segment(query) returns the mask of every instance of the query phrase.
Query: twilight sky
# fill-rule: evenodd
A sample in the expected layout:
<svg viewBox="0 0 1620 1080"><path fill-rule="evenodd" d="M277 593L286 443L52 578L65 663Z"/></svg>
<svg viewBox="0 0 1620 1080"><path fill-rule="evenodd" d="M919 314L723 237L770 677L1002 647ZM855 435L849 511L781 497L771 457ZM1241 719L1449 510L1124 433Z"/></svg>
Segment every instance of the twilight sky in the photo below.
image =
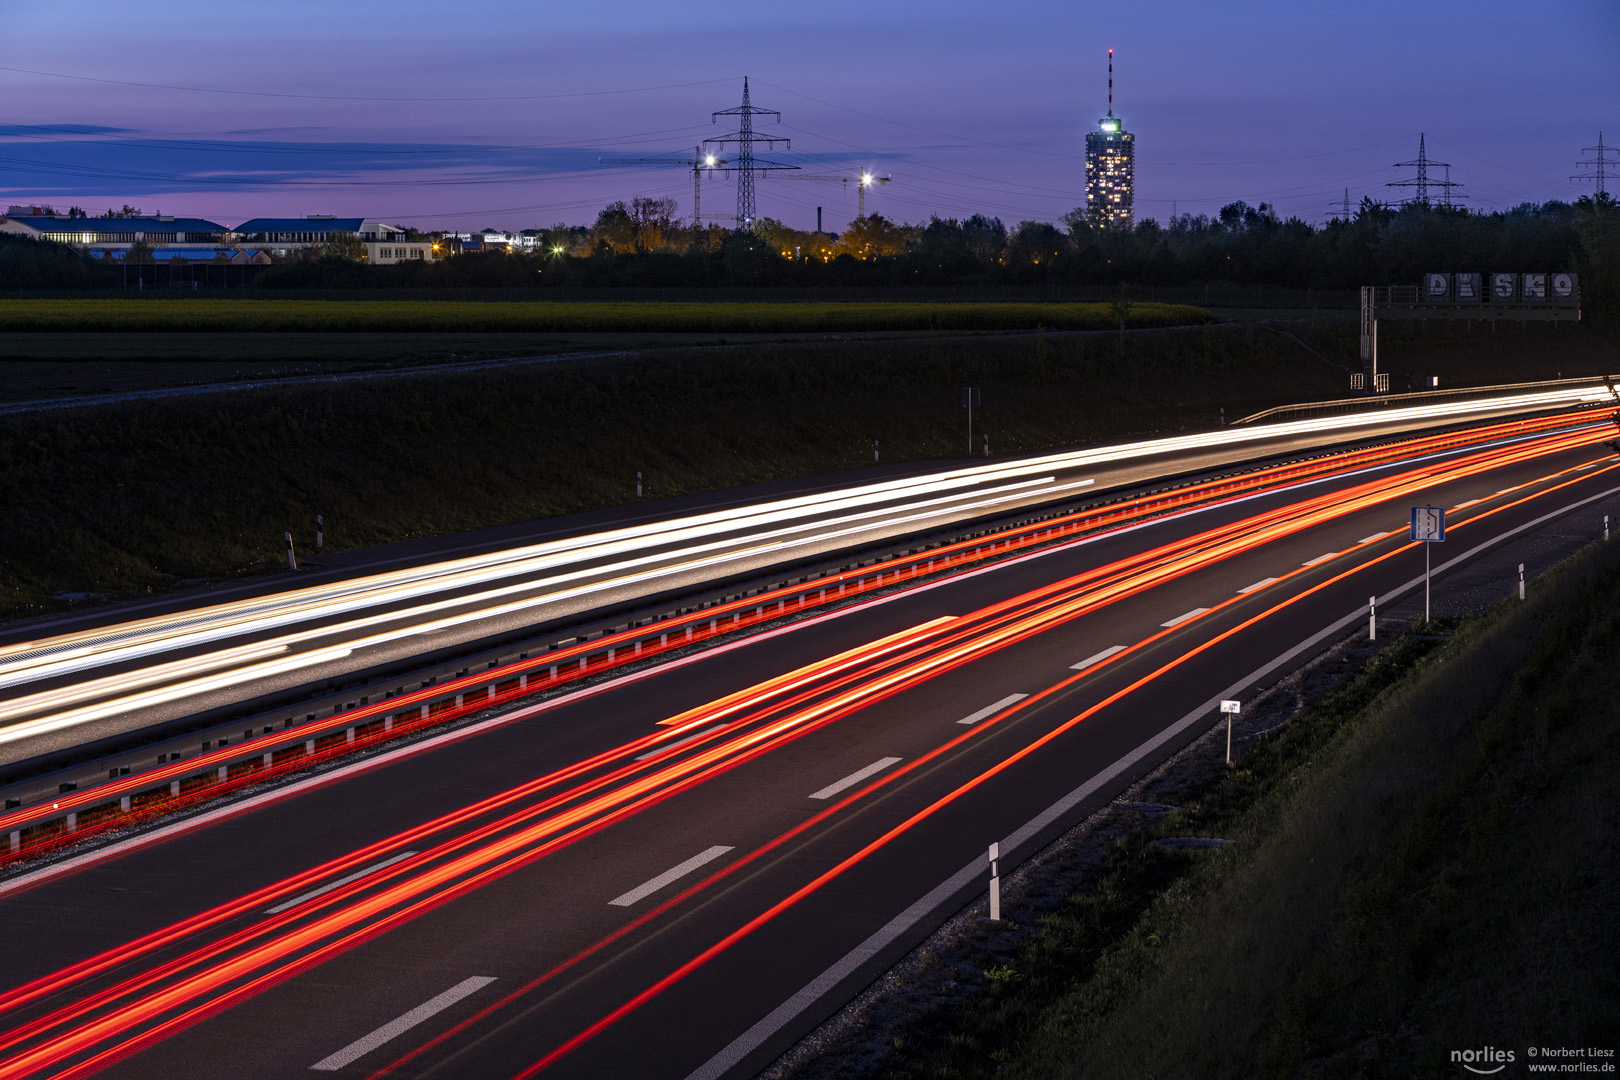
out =
<svg viewBox="0 0 1620 1080"><path fill-rule="evenodd" d="M814 174L853 174L863 165L894 179L869 195L869 209L908 222L982 212L1007 221L1054 220L1083 201L1083 137L1106 110L1106 48L1116 48L1115 111L1137 136L1137 217L1213 211L1238 198L1318 223L1345 197L1396 198L1421 131L1473 207L1496 208L1590 193L1592 184L1570 182L1583 146L1620 143L1620 3L1615 0L1279 0L971 3L966 0L824 0L820 3L507 0L388 0L131 3L127 0L5 0L0 6L0 200L194 214L233 226L252 216L321 213L378 217L422 228L518 228L590 221L608 200L668 194L690 213L690 174L680 169L600 168L598 156L677 156L724 129L709 114L740 103L742 76L751 76L754 105L782 111L782 123L763 129L793 142L772 156ZM760 181L759 212L808 229L820 204L833 231L856 214L853 185L769 179ZM733 212L735 185L719 177L704 184L705 211Z"/></svg>

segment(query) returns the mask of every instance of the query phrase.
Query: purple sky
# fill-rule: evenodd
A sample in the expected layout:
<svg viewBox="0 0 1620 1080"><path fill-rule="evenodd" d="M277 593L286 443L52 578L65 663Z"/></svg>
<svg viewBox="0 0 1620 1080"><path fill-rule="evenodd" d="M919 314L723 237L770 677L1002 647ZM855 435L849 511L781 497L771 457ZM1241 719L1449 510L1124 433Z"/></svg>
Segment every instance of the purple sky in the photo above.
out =
<svg viewBox="0 0 1620 1080"><path fill-rule="evenodd" d="M271 6L176 0L158 6L115 0L11 0L0 13L0 199L102 208L128 201L148 211L202 215L230 226L259 215L361 214L425 228L516 228L591 221L603 203L640 194L670 195L690 212L690 174L678 169L600 169L598 156L678 155L721 131L709 114L739 103L742 76L751 75L754 104L783 112L769 133L793 140L776 158L823 176L869 167L894 179L871 194L868 209L910 222L980 211L1006 220L1054 220L1083 201L1083 136L1106 110L1105 49L1116 48L1115 111L1138 137L1137 216L1167 219L1172 211L1210 213L1236 198L1320 222L1344 196L1399 197L1383 185L1406 174L1391 165L1416 156L1419 131L1476 208L1577 197L1593 187L1569 181L1583 147L1620 141L1620 4L1613 0L1430 0L1079 3L922 0L672 4L635 0L558 3L282 0ZM810 228L819 204L836 231L856 213L853 185L763 180L759 212ZM733 212L734 184L720 178L704 184L704 210Z"/></svg>

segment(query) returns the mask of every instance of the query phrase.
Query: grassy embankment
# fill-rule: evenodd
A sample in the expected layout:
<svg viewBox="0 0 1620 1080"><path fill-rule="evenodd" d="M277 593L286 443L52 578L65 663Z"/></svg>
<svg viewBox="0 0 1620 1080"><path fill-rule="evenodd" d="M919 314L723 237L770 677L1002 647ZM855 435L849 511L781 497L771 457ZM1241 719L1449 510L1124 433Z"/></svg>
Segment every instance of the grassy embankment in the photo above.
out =
<svg viewBox="0 0 1620 1080"><path fill-rule="evenodd" d="M0 494L10 523L0 540L0 612L38 610L58 591L122 595L193 578L272 570L281 558L280 534L289 527L306 546L315 513L327 515L327 543L343 548L539 518L628 502L639 469L653 498L863 466L879 438L884 463L954 457L965 452L959 387L980 386L984 403L974 422L998 454L1213 424L1221 404L1229 417L1291 400L1337 392L1344 374L1286 339L1248 327L1215 327L1126 338L1123 364L1115 338L1025 336L772 345L690 350L490 371L289 387L0 418Z"/></svg>
<svg viewBox="0 0 1620 1080"><path fill-rule="evenodd" d="M1446 645L1409 636L1386 650L1362 676L1260 743L1251 756L1172 817L1117 851L1105 873L1033 929L1014 963L990 972L974 1004L928 1021L878 1071L884 1077L1116 1077L1401 1077L1459 1075L1450 1052L1490 1046L1516 1052L1509 1075L1526 1075L1527 1047L1620 1047L1620 699L1613 673L1620 664L1620 545L1602 545L1533 584L1530 599L1460 623ZM1216 836L1237 841L1230 847L1186 853L1145 843L1153 836Z"/></svg>
<svg viewBox="0 0 1620 1080"><path fill-rule="evenodd" d="M627 332L694 333L835 333L857 331L1003 331L1046 327L1052 329L1109 329L1118 326L1118 318L1105 303L961 302L591 302L515 301L511 302L255 300L222 298L182 300L0 300L0 331L159 332L530 333ZM1193 306L1132 302L1126 325L1140 328L1194 325L1214 321L1207 311Z"/></svg>

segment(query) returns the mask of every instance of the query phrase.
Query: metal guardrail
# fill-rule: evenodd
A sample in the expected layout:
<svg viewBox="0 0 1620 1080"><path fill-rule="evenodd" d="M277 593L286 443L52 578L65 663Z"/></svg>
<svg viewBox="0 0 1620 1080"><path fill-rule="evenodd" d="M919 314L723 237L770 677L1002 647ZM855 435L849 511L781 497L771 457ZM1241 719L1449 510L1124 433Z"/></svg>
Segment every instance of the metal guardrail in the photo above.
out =
<svg viewBox="0 0 1620 1080"><path fill-rule="evenodd" d="M1363 410L1375 410L1410 404L1434 403L1510 393L1527 393L1549 389L1607 386L1620 404L1620 392L1615 392L1616 375L1539 381L1478 387L1413 392L1404 394L1367 396L1310 403L1301 403L1279 406L1233 421L1232 427L1283 416L1297 417Z"/></svg>

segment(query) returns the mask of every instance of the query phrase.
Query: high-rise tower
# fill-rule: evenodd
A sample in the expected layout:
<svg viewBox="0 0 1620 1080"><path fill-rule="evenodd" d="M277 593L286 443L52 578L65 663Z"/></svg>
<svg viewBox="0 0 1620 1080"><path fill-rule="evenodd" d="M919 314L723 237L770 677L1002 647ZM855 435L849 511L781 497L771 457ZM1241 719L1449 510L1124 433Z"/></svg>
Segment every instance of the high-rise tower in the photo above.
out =
<svg viewBox="0 0 1620 1080"><path fill-rule="evenodd" d="M1112 103L1113 90L1112 83L1113 49L1108 49L1108 115L1099 121L1098 130L1086 134L1086 177L1087 218L1094 226L1130 228L1134 222L1134 135L1124 130L1122 122L1113 116Z"/></svg>

